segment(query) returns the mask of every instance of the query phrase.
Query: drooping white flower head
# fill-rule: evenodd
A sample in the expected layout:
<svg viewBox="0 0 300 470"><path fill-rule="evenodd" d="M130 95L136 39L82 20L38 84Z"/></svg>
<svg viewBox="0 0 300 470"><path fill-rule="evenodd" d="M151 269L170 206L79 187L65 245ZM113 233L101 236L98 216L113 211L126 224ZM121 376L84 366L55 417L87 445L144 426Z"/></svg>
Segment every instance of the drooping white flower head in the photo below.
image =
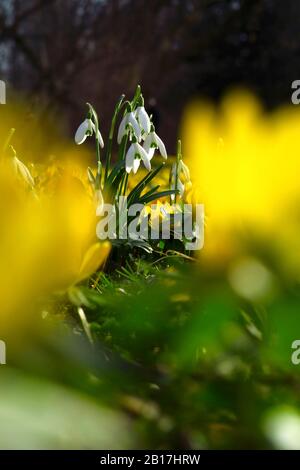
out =
<svg viewBox="0 0 300 470"><path fill-rule="evenodd" d="M125 163L126 173L130 173L132 170L135 175L140 165L141 160L142 160L145 167L149 172L151 170L151 166L150 159L148 155L142 146L137 142L133 142L130 146L127 152L125 159Z"/></svg>
<svg viewBox="0 0 300 470"><path fill-rule="evenodd" d="M122 141L123 137L128 134L128 132L132 131L137 140L140 141L141 137L141 132L139 124L135 116L134 112L130 111L125 114L125 115L122 120L119 127L117 139L119 145Z"/></svg>
<svg viewBox="0 0 300 470"><path fill-rule="evenodd" d="M79 126L75 134L75 140L76 144L80 145L81 144L85 141L88 135L92 135L93 130L92 129L92 121L89 119L85 119Z"/></svg>
<svg viewBox="0 0 300 470"><path fill-rule="evenodd" d="M143 147L146 152L147 152L150 159L152 158L154 154L156 149L159 149L159 151L161 155L164 159L167 159L167 155L166 148L163 142L160 138L156 133L153 126L152 127L151 132L148 134L145 140Z"/></svg>
<svg viewBox="0 0 300 470"><path fill-rule="evenodd" d="M144 133L144 134L148 135L150 132L151 127L151 123L150 118L143 105L136 108L135 114L141 129Z"/></svg>
<svg viewBox="0 0 300 470"><path fill-rule="evenodd" d="M75 140L76 144L80 145L81 144L85 141L88 136L93 136L91 135L96 134L96 129L95 125L90 118L86 118L80 125L77 130L75 134ZM98 132L96 136L95 136L98 141L102 149L104 146L104 144L102 136L98 128Z"/></svg>

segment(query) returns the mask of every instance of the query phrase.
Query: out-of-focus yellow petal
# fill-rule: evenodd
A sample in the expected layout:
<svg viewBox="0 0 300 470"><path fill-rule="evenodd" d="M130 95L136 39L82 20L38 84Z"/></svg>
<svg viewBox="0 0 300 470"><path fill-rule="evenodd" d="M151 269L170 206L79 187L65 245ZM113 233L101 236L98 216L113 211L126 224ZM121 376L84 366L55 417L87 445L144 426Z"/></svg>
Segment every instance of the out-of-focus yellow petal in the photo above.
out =
<svg viewBox="0 0 300 470"><path fill-rule="evenodd" d="M197 192L197 203L205 203L206 227L205 245L199 257L211 263L226 263L249 248L253 242L262 243L270 249L287 272L300 278L300 186L299 182L300 164L300 142L299 138L300 120L300 110L296 107L290 107L265 115L255 97L243 92L236 92L227 97L220 108L216 109L212 105L195 103L188 108L185 116L183 128L183 155L191 170L191 176L195 189L189 199L194 201Z"/></svg>
<svg viewBox="0 0 300 470"><path fill-rule="evenodd" d="M102 243L100 242L95 243L90 247L85 254L82 262L76 282L79 282L84 279L88 277L101 267L107 258L109 254L111 248L111 244L106 241Z"/></svg>

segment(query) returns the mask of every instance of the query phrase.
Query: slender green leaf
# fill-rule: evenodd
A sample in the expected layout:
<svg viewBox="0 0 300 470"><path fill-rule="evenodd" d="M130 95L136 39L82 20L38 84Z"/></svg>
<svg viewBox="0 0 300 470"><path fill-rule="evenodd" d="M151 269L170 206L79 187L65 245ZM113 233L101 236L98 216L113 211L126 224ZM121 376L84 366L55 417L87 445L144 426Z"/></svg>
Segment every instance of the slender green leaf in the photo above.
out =
<svg viewBox="0 0 300 470"><path fill-rule="evenodd" d="M147 197L143 197L139 199L139 202L142 203L148 203L154 200L155 200L171 195L180 193L178 192L180 191L172 190L167 190L161 192L155 193Z"/></svg>
<svg viewBox="0 0 300 470"><path fill-rule="evenodd" d="M146 197L148 197L153 194L157 192L157 191L160 187L160 185L158 185L152 188L140 197L137 198L132 200L132 204L136 203L140 203L140 200Z"/></svg>
<svg viewBox="0 0 300 470"><path fill-rule="evenodd" d="M131 202L132 198L137 198L135 197L141 194L141 193L145 188L151 181L159 172L163 167L166 163L163 163L155 169L153 170L144 177L133 189L130 193L128 197L128 203Z"/></svg>

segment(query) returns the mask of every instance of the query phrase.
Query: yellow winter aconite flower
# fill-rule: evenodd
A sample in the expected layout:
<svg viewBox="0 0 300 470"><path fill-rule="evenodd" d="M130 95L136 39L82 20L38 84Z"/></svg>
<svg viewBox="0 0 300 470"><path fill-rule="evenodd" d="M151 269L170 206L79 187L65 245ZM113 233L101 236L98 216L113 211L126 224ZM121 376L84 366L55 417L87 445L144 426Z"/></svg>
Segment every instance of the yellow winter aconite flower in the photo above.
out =
<svg viewBox="0 0 300 470"><path fill-rule="evenodd" d="M300 124L300 111L295 107L284 108L270 114L264 113L257 100L252 96L244 92L236 92L227 97L220 108L216 109L212 105L201 103L193 103L186 111L183 128L183 153L191 171L192 178L198 193L198 201L205 204L206 230L205 244L200 256L210 262L225 263L242 251L248 250L252 242L260 242L267 246L290 274L300 277L300 184L299 180L300 164L300 142L299 138Z"/></svg>
<svg viewBox="0 0 300 470"><path fill-rule="evenodd" d="M105 262L110 250L110 244L97 242L96 233L96 218L94 201L87 188L78 176L73 176L73 171L67 168L60 168L53 172L49 181L42 170L37 172L35 188L23 184L13 166L2 164L0 168L0 216L1 220L0 243L0 296L1 302L0 325L17 321L20 327L20 316L25 320L39 296L65 289L91 275ZM76 172L80 175L80 171L74 167ZM26 315L20 315L25 311Z"/></svg>

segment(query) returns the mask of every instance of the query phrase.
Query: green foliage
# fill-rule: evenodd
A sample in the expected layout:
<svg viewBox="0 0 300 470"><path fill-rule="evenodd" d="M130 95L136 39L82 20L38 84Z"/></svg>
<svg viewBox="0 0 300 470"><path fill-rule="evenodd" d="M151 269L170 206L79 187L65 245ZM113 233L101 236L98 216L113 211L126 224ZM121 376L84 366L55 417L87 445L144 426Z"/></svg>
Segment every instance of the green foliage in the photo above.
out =
<svg viewBox="0 0 300 470"><path fill-rule="evenodd" d="M298 368L291 363L291 344L297 334L299 302L298 293L283 288L268 305L256 305L242 299L234 293L223 274L204 275L195 263L185 264L180 256L151 264L138 260L129 260L126 266L109 275L102 274L92 280L89 287L77 287L76 306L81 305L85 311L95 343L106 351L107 362L99 377L103 400L115 409L122 409L134 416L134 429L138 432L145 447L182 448L277 448L271 434L265 431L265 421L271 412L277 414L277 406L285 404L296 409L299 405L298 389L300 381Z"/></svg>
<svg viewBox="0 0 300 470"><path fill-rule="evenodd" d="M52 333L30 343L21 360L18 353L15 357L16 365L27 374L36 376L44 383L53 383L91 398L102 414L101 410L112 411L113 428L120 421L121 428L130 416L129 443L119 440L119 447L220 449L225 448L279 448L283 443L276 438L276 427L273 423L284 423L298 419L300 375L299 367L291 363L291 342L297 338L299 292L283 282L274 296L265 303L249 302L234 292L224 272L203 272L195 261L186 262L182 256L171 253L150 263L135 255L129 255L124 265L110 273L97 273L86 283L69 289L67 297L56 296L48 307L45 321ZM87 430L87 447L95 447L95 443ZM108 441L107 447L115 447L114 432ZM90 428L97 425L97 412ZM83 436L74 445L83 446ZM56 437L52 435L50 441L57 445ZM78 314L78 308L84 316Z"/></svg>

